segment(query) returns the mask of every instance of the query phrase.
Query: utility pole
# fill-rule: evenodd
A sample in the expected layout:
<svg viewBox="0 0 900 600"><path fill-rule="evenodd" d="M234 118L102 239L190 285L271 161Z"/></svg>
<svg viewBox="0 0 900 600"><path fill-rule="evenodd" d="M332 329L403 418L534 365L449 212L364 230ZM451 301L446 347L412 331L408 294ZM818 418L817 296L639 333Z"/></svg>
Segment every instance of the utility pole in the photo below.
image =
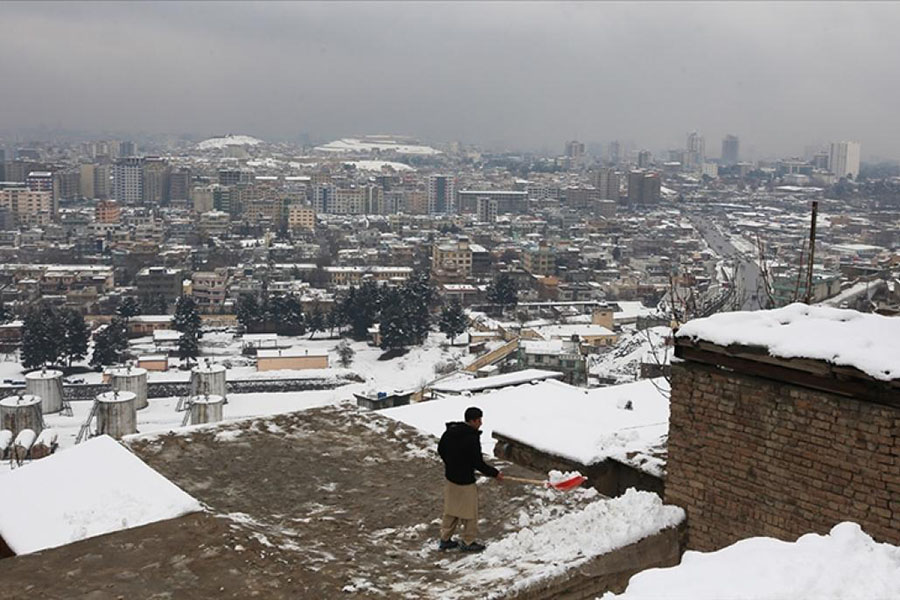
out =
<svg viewBox="0 0 900 600"><path fill-rule="evenodd" d="M813 200L812 203L812 208L810 232L807 278L806 283L805 304L810 304L812 297L812 289L813 273L814 255L818 201Z"/></svg>

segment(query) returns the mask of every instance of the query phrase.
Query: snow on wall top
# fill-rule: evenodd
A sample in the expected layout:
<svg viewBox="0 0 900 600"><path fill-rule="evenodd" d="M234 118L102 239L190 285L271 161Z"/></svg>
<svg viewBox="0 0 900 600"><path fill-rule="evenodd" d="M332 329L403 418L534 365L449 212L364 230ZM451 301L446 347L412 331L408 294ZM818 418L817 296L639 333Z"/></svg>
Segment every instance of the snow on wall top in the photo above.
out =
<svg viewBox="0 0 900 600"><path fill-rule="evenodd" d="M589 465L612 457L655 475L661 474L664 468L662 461L652 456L651 449L660 445L668 432L669 402L660 392L669 386L663 378L588 390L553 380L507 388L474 396L449 397L438 401L413 404L384 410L380 414L399 420L437 436L443 434L447 421L462 421L467 406L478 406L484 411L482 450L492 456L495 442L491 435L496 431L543 451L574 460ZM632 409L624 408L630 400Z"/></svg>
<svg viewBox="0 0 900 600"><path fill-rule="evenodd" d="M738 597L745 600L836 598L851 599L896 598L900 589L900 547L875 542L855 523L845 522L837 525L827 535L807 534L792 543L765 537L747 538L720 550L709 553L686 551L679 566L644 571L633 576L625 592L619 596L608 592L602 600L646 600L662 598L689 598L693 600L718 600Z"/></svg>
<svg viewBox="0 0 900 600"><path fill-rule="evenodd" d="M778 309L761 311L722 313L688 322L678 330L676 337L705 341L724 346L735 344L766 347L771 356L783 358L806 358L822 360L836 365L854 367L876 379L888 381L900 378L900 319L821 306L812 306L797 303Z"/></svg>
<svg viewBox="0 0 900 600"><path fill-rule="evenodd" d="M509 597L513 592L522 591L541 581L561 574L596 557L636 542L682 522L686 516L683 508L664 504L657 494L632 489L617 498L597 500L578 512L570 513L536 527L527 527L490 545L483 554L472 556L453 564L452 571L467 572L473 583L486 582L497 577L497 570L515 565L521 570L510 582L510 587L493 597Z"/></svg>
<svg viewBox="0 0 900 600"><path fill-rule="evenodd" d="M247 145L251 146L263 143L262 140L249 136L243 135L234 135L230 134L225 136L206 139L197 144L197 148L201 150L222 149L228 146L240 146Z"/></svg>
<svg viewBox="0 0 900 600"><path fill-rule="evenodd" d="M177 517L202 510L200 503L150 467L109 436L101 436L0 476L0 536L17 555L21 555L64 545L87 538Z"/></svg>

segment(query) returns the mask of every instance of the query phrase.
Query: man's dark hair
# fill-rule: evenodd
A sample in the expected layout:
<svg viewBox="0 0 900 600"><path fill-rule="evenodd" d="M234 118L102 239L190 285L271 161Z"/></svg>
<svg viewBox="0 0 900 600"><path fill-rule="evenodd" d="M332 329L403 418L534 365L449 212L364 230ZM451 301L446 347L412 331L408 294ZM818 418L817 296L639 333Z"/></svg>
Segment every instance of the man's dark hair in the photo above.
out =
<svg viewBox="0 0 900 600"><path fill-rule="evenodd" d="M464 419L466 422L470 422L480 418L483 416L482 410L477 407L470 407L465 410Z"/></svg>

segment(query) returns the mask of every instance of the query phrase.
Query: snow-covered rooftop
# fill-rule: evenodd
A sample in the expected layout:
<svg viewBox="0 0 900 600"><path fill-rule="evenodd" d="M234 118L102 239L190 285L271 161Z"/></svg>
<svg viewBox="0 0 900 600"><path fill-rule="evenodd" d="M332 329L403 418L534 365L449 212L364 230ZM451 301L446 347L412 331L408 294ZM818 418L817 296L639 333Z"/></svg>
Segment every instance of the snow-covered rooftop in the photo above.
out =
<svg viewBox="0 0 900 600"><path fill-rule="evenodd" d="M433 391L449 393L476 392L532 382L548 379L560 378L563 374L559 372L536 369L526 369L519 371L493 376L470 379L456 380L437 384L432 387Z"/></svg>
<svg viewBox="0 0 900 600"><path fill-rule="evenodd" d="M889 381L900 378L900 319L821 306L809 306L799 302L782 308L762 311L721 313L686 323L677 332L676 337L705 341L723 346L734 345L766 347L771 356L783 358L805 358L821 360L840 366L854 367L876 379Z"/></svg>
<svg viewBox="0 0 900 600"><path fill-rule="evenodd" d="M653 449L661 446L668 431L669 401L663 394L669 387L663 378L603 388L586 389L551 380L532 385L522 385L484 393L476 396L453 397L383 410L381 414L406 423L437 436L443 433L447 421L461 421L466 407L476 405L484 411L482 450L492 455L495 441L491 436L495 431L543 451L588 465L610 458L621 460L653 474L660 474L664 468L662 460L654 456ZM631 408L625 408L630 400Z"/></svg>
<svg viewBox="0 0 900 600"><path fill-rule="evenodd" d="M177 517L202 510L200 503L154 470L109 436L101 436L18 469L0 475L0 535L16 554L26 554L71 543L83 539Z"/></svg>

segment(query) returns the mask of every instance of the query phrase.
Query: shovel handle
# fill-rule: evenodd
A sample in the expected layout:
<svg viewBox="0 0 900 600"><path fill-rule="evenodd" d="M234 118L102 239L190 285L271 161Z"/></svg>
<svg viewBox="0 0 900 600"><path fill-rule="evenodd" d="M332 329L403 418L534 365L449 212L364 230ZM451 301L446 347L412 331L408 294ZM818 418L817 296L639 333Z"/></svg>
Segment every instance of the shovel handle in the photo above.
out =
<svg viewBox="0 0 900 600"><path fill-rule="evenodd" d="M503 480L507 480L519 482L526 483L541 485L548 485L548 482L545 480L531 479L511 476L504 474L503 476Z"/></svg>

